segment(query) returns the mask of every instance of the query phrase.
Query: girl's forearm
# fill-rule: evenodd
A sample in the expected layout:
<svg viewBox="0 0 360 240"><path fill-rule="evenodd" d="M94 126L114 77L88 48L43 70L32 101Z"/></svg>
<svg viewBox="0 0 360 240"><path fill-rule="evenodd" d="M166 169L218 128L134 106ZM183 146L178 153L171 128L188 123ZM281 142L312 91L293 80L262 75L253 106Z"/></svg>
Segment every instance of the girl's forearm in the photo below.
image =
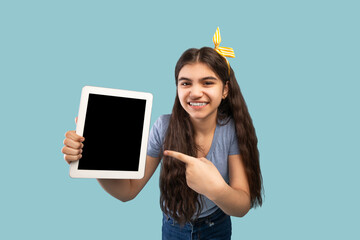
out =
<svg viewBox="0 0 360 240"><path fill-rule="evenodd" d="M114 197L124 202L134 199L144 187L155 171L161 159L148 156L147 155L144 177L140 179L97 179L100 184L104 190Z"/></svg>
<svg viewBox="0 0 360 240"><path fill-rule="evenodd" d="M227 214L231 216L241 217L245 216L250 209L250 198L249 194L244 191L240 189L235 189L230 186L224 182L224 186L219 190L218 190L214 194L211 200L220 208Z"/></svg>
<svg viewBox="0 0 360 240"><path fill-rule="evenodd" d="M100 184L104 190L114 197L124 202L131 200L136 196L132 196L131 185L131 180L129 179L97 179Z"/></svg>

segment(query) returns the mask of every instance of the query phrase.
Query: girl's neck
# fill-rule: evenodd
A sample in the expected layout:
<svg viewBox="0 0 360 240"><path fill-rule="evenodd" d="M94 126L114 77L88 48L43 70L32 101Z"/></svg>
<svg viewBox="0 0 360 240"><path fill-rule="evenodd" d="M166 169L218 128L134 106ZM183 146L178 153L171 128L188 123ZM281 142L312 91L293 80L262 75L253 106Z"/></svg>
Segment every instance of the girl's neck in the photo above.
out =
<svg viewBox="0 0 360 240"><path fill-rule="evenodd" d="M201 119L191 119L191 121L193 125L195 131L195 135L200 135L205 136L203 135L213 134L214 130L215 130L217 121L216 120L217 114L213 114L212 116L209 116L209 118Z"/></svg>

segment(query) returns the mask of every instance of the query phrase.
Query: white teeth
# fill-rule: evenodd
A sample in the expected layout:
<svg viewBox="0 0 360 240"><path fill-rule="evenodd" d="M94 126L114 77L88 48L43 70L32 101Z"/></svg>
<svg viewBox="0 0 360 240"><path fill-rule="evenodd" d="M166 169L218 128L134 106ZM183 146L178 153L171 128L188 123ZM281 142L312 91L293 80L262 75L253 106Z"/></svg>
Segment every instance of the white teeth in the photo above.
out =
<svg viewBox="0 0 360 240"><path fill-rule="evenodd" d="M204 106L208 103L196 103L190 102L190 105L193 106Z"/></svg>

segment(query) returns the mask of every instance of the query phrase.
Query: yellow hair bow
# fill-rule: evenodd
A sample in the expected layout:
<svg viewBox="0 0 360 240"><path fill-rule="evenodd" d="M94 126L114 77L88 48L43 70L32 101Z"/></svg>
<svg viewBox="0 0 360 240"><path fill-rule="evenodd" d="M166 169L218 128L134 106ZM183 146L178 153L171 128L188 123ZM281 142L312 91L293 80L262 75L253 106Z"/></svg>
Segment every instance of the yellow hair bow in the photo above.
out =
<svg viewBox="0 0 360 240"><path fill-rule="evenodd" d="M213 40L215 47L214 49L222 56L224 57L228 65L229 69L229 75L230 73L230 65L227 59L225 58L228 57L235 58L235 56L233 48L224 47L220 47L221 37L219 27L218 27L213 37Z"/></svg>

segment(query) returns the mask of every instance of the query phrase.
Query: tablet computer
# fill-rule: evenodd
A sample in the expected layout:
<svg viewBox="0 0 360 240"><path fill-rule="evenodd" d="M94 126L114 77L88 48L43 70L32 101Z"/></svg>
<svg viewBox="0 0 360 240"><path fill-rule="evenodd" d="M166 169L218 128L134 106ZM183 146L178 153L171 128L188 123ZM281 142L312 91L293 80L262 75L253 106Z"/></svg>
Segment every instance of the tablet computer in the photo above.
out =
<svg viewBox="0 0 360 240"><path fill-rule="evenodd" d="M148 93L97 87L85 86L82 90L76 130L77 134L85 138L81 160L70 163L70 177L77 178L138 179L144 176L145 165L149 130L152 104L152 94Z"/></svg>

